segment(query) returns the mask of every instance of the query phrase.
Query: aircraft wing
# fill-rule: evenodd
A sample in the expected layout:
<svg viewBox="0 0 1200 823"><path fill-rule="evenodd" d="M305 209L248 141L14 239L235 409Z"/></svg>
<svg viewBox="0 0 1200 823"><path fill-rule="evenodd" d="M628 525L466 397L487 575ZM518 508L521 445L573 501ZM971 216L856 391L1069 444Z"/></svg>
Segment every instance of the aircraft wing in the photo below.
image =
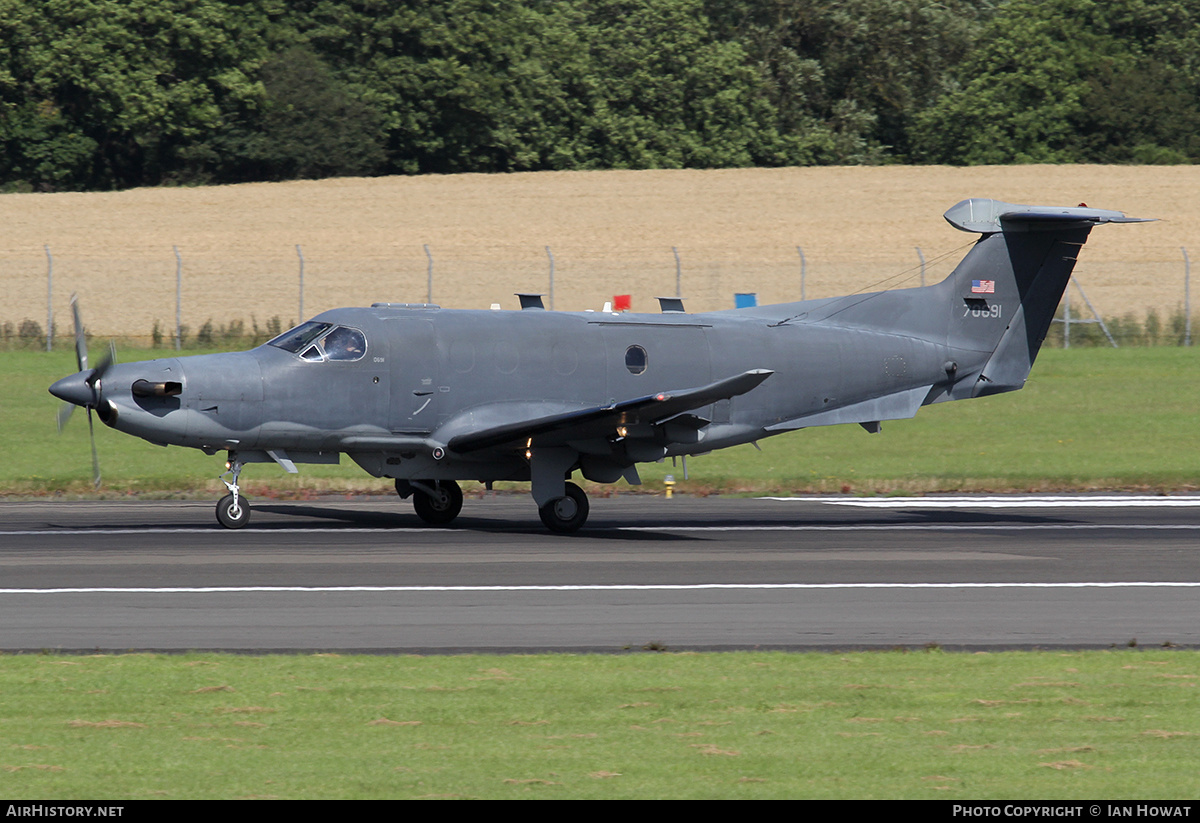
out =
<svg viewBox="0 0 1200 823"><path fill-rule="evenodd" d="M550 435L563 440L595 435L621 426L639 423L653 423L714 402L743 394L755 388L774 373L769 370L752 370L700 387L652 394L616 402L610 405L539 414L537 410L545 411L545 407L516 404L472 410L469 414L477 426L469 426L470 421L463 419L449 421L444 430L455 431L446 442L448 448L454 452L467 453Z"/></svg>

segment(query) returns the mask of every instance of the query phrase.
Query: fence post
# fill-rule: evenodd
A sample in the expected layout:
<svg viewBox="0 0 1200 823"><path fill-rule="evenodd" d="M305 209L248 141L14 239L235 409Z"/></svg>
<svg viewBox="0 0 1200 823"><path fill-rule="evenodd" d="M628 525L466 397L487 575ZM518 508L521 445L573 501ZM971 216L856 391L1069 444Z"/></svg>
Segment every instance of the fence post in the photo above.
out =
<svg viewBox="0 0 1200 823"><path fill-rule="evenodd" d="M52 293L52 279L53 265L52 256L48 244L44 244L44 249L47 259L48 270L47 271L47 307L46 352L52 351L52 343L54 331L53 324Z"/></svg>
<svg viewBox="0 0 1200 823"><path fill-rule="evenodd" d="M924 256L920 247L915 247L918 256L920 261L920 284L923 288L926 284L926 261Z"/></svg>
<svg viewBox="0 0 1200 823"><path fill-rule="evenodd" d="M1191 321L1190 298L1190 260L1187 252L1186 247L1181 247L1185 264L1185 297L1184 301L1185 321L1185 325L1184 346L1190 347L1191 343Z"/></svg>
<svg viewBox="0 0 1200 823"><path fill-rule="evenodd" d="M676 275L676 297L682 297L681 290L681 262L677 247L673 246L672 249L675 259Z"/></svg>
<svg viewBox="0 0 1200 823"><path fill-rule="evenodd" d="M801 299L802 301L806 299L806 259L801 246L797 245L796 247L801 260Z"/></svg>
<svg viewBox="0 0 1200 823"><path fill-rule="evenodd" d="M1078 279L1072 276L1071 280L1079 291L1086 305L1093 315L1094 320L1087 322L1093 322L1098 323L1104 334L1113 348L1118 348L1118 344L1113 337L1102 317L1091 303Z"/></svg>
<svg viewBox="0 0 1200 823"><path fill-rule="evenodd" d="M303 322L305 318L304 309L304 285L305 263L300 244L296 244L295 248L299 259L299 310L297 319L297 323Z"/></svg>
<svg viewBox="0 0 1200 823"><path fill-rule="evenodd" d="M433 304L433 259L428 244L424 244L424 250L428 260L427 275L427 303Z"/></svg>
<svg viewBox="0 0 1200 823"><path fill-rule="evenodd" d="M181 349L182 338L181 331L181 271L182 267L181 256L179 252L178 247L173 245L173 249L176 259L176 315L175 346L177 351Z"/></svg>

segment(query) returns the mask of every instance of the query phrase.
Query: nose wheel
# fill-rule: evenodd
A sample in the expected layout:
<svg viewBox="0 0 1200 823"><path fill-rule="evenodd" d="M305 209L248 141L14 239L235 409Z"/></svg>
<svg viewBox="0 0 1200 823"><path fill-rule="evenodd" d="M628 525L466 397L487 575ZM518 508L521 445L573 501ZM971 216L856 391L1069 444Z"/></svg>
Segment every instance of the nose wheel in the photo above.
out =
<svg viewBox="0 0 1200 823"><path fill-rule="evenodd" d="M216 516L219 523L224 527L230 529L238 529L243 527L249 522L250 514L250 507L246 496L236 496L232 493L223 497L218 503L216 509Z"/></svg>
<svg viewBox="0 0 1200 823"><path fill-rule="evenodd" d="M222 526L229 529L239 529L248 524L250 516L250 507L248 499L240 493L238 482L244 463L236 459L236 453L230 452L227 472L219 478L231 492L219 500L216 509L217 522ZM226 480L227 475L230 479Z"/></svg>
<svg viewBox="0 0 1200 823"><path fill-rule="evenodd" d="M550 501L538 509L541 520L547 528L556 533L572 533L584 525L589 513L589 503L586 495L578 485L567 481L565 485L566 495Z"/></svg>

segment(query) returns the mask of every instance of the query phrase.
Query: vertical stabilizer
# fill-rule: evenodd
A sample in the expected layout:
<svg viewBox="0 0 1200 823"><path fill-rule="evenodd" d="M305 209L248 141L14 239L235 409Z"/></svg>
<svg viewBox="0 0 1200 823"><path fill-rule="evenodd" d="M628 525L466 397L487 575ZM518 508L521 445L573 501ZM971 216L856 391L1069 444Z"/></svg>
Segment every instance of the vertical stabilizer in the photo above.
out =
<svg viewBox="0 0 1200 823"><path fill-rule="evenodd" d="M954 292L947 342L952 351L983 354L985 358L969 396L981 396L1022 388L1049 328L1081 250L1093 226L1110 222L1144 222L1115 211L1079 207L1069 208L1015 205L987 199L972 199L961 202L945 213L946 220L959 229L984 235L943 285Z"/></svg>

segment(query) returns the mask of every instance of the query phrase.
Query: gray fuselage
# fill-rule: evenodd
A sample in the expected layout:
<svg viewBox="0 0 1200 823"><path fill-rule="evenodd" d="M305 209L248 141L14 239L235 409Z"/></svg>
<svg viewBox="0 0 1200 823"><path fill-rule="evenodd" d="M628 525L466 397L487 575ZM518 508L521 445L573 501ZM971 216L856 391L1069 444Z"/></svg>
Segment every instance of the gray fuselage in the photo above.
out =
<svg viewBox="0 0 1200 823"><path fill-rule="evenodd" d="M754 390L693 410L706 424L700 436L665 442L661 435L639 447L636 427L615 460L624 465L667 455L697 453L826 422L862 422L912 414L912 402L897 416L869 401L917 392L916 406L932 401L978 371L986 354L948 346L947 341L863 328L826 317L836 301L822 300L702 314L667 313L659 315L525 311L467 311L378 307L334 309L313 320L362 331L366 341L365 355L355 361L310 360L268 344L247 352L178 358L115 366L105 378L106 396L115 406L114 427L154 442L216 450L233 449L250 461L256 453L283 452L296 462L332 462L340 451L348 453L375 474L397 477L442 477L458 479L523 479L520 464L499 448L480 455L450 456L436 461L407 443L444 441L464 429L613 404L629 398L692 388L757 368L775 373ZM180 382L182 390L177 397L139 397L106 389L135 379ZM921 299L931 288L885 293L877 298L938 308L942 301ZM603 451L602 446L576 436L585 453ZM404 437L389 464L388 438ZM929 318L930 333L946 326L943 318ZM955 361L959 369L948 374L946 362Z"/></svg>

